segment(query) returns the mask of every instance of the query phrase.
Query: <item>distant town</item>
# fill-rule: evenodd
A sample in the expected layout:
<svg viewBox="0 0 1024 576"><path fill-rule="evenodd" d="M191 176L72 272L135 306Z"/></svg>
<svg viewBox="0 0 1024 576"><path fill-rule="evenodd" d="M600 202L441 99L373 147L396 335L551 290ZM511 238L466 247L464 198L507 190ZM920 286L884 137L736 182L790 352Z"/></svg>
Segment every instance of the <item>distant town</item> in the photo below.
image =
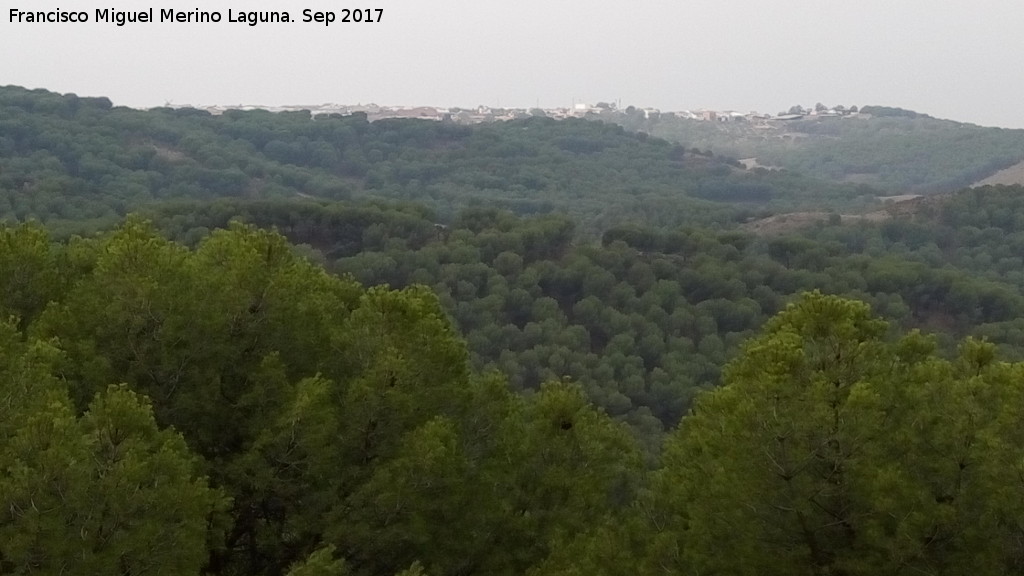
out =
<svg viewBox="0 0 1024 576"><path fill-rule="evenodd" d="M668 116L711 122L740 122L763 123L770 120L783 121L799 119L807 116L830 117L844 117L859 116L858 108L841 106L829 107L819 104L812 107L793 106L787 111L774 114L763 114L755 111L741 112L730 110L696 110L662 111L656 108L618 107L616 103L599 102L595 104L575 103L571 107L548 108L507 108L483 106L472 108L421 106L383 106L372 104L343 105L335 104L272 106L244 105L230 106L218 105L212 106L168 105L173 108L196 108L217 115L230 110L267 110L273 112L296 112L307 111L312 115L342 115L365 114L370 121L394 118L407 118L470 124L511 120L540 116L558 119L596 117L607 114L641 115L646 119Z"/></svg>

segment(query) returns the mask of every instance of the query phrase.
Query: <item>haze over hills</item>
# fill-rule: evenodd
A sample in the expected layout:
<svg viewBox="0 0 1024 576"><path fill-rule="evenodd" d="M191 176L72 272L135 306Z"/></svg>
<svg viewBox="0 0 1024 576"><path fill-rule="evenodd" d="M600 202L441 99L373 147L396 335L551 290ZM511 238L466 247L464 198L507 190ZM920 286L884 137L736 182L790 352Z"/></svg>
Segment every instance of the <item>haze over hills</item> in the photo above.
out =
<svg viewBox="0 0 1024 576"><path fill-rule="evenodd" d="M752 173L738 162L603 123L533 117L513 121L462 125L418 119L385 119L369 122L366 113L314 115L307 111L230 110L216 115L201 110L164 108L142 111L112 106L109 100L6 87L0 90L0 195L0 217L79 220L109 217L156 200L225 196L252 198L304 197L336 200L368 197L419 201L438 211L441 219L450 219L462 206L481 201L523 213L568 212L599 228L634 220L677 225L690 220L729 222L763 212L817 207L823 203L848 208L873 205L878 194L868 187L824 182L794 173Z"/></svg>
<svg viewBox="0 0 1024 576"><path fill-rule="evenodd" d="M1024 160L1024 130L992 128L933 118L916 112L881 106L864 106L854 113L826 108L777 117L718 115L714 121L703 121L674 114L654 114L638 110L605 110L596 117L673 141L710 150L716 153L751 160L762 166L779 167L838 182L867 184L894 194L946 192L974 184ZM1022 183L1015 173L1003 178L998 183Z"/></svg>
<svg viewBox="0 0 1024 576"><path fill-rule="evenodd" d="M392 0L364 3L209 0L198 3L21 2L0 10L0 84L0 101L0 576L1024 576L1024 192L1020 133L964 123L1024 127L1024 77L1011 64L1024 52L1020 0L929 2L924 0L600 2L590 0L492 2Z"/></svg>
<svg viewBox="0 0 1024 576"><path fill-rule="evenodd" d="M597 120L636 118L636 110L463 124L445 121L287 110L126 109L101 99L5 86L0 89L0 473L0 573L144 574L159 569L190 576L605 576L683 574L960 574L967 565L984 574L1013 576L1024 570L1024 363L1024 322L1024 186L980 186L887 204L870 184L833 182L788 169L749 168L731 157ZM839 123L889 127L919 150L922 135L951 130L927 118L886 116L834 119ZM807 123L807 139L831 126L824 117L765 121ZM798 222L765 233L757 226L798 215ZM740 120L699 124L719 135ZM991 135L968 127L969 142L988 142ZM937 171L932 155L921 154L924 175Z"/></svg>
<svg viewBox="0 0 1024 576"><path fill-rule="evenodd" d="M744 160L747 166L784 168L815 177L843 183L868 184L892 194L944 192L975 184L1024 184L1024 170L1008 170L995 177L996 172L1010 168L1024 160L1024 130L987 127L936 118L923 113L885 106L795 106L777 113L741 112L703 109L670 111L600 102L596 104L579 103L561 108L523 108L349 105L283 106L267 108L274 111L308 110L313 114L339 114L366 113L369 119L416 118L469 124L519 119L541 116L558 119L574 118L601 119L685 145ZM215 114L231 109L255 109L259 106L209 106L201 108Z"/></svg>
<svg viewBox="0 0 1024 576"><path fill-rule="evenodd" d="M593 120L594 114L560 120L535 116L507 121L460 124L416 118L383 118L370 122L366 112L313 114L308 111L157 109L142 111L112 106L109 101L10 87L0 90L0 216L16 220L37 219L62 234L111 228L128 212L144 211L174 238L194 244L238 215L262 226L277 226L316 260L368 283L403 286L421 282L437 290L459 327L470 336L476 368L500 368L518 387L533 388L562 371L585 383L596 401L612 413L632 417L649 405L665 426L676 420L695 389L712 384L737 343L798 288L825 287L866 298L909 327L933 324L946 292L921 300L910 283L852 282L835 276L841 268L863 268L853 247L824 244L812 251L803 243L845 223L883 228L918 208L895 212L870 185L829 183L788 170L750 170L732 159ZM648 272L686 294L697 328L667 317L635 323L633 341L615 340L625 358L644 359L635 368L604 372L600 359L616 333L626 329L614 314L648 314L652 302L633 301L653 289ZM967 308L960 319L944 321L950 333L966 334L979 325L1007 320L1007 315ZM532 355L572 326L583 328L589 336L569 346L563 361ZM656 371L665 364L671 338L688 338L693 351L675 377L666 378ZM964 270L933 280L1001 301L1010 294L972 280ZM749 120L692 122L709 130L753 130ZM539 328L545 317L535 315L553 304L564 314L564 325ZM577 305L589 296L603 313L587 316ZM597 117L637 117L604 105ZM889 119L850 117L834 121L868 125ZM491 326L515 326L516 334L477 330ZM619 283L623 293L610 305L606 291ZM635 390L624 394L617 379L628 376ZM661 345L643 337L644 331L660 334ZM992 309L1018 310L1017 301L1010 302ZM445 275L430 262L450 262ZM678 123L647 114L646 122ZM505 301L500 312L481 304ZM595 253L589 246L600 240L607 246ZM575 272L556 272L576 261ZM458 244L466 253L445 255ZM1001 275L984 282L1011 282Z"/></svg>
<svg viewBox="0 0 1024 576"><path fill-rule="evenodd" d="M1024 131L983 128L884 107L775 116L706 113L706 120L606 104L562 110L563 121L542 117L555 111L477 110L466 119L459 110L427 115L424 109L354 109L283 110L275 115L257 110L156 109L142 112L113 106L106 99L78 99L8 87L1 98L7 112L5 191L34 187L34 196L9 196L0 207L0 212L51 219L74 209L86 189L109 198L106 211L90 210L93 219L154 199L194 197L214 182L224 193L252 197L282 196L414 198L437 207L447 219L461 202L489 200L519 211L569 210L604 226L630 221L683 222L694 210L718 212L720 221L749 219L789 211L877 211L878 198L947 191L977 183L1015 183L1020 171L997 172L1024 160ZM131 136L93 143L92 150L81 152L64 136L94 129L126 131ZM614 130L581 124L579 118L603 120L680 143L676 149L660 140L645 141ZM118 184L99 183L87 167L95 160L119 166ZM46 190L64 190L77 197L61 207L46 208ZM15 158L38 153L50 154L57 163L29 165ZM422 124L405 124L390 114L412 116ZM178 173L194 184L174 184ZM49 165L45 174L29 172ZM261 168L245 157L258 157Z"/></svg>

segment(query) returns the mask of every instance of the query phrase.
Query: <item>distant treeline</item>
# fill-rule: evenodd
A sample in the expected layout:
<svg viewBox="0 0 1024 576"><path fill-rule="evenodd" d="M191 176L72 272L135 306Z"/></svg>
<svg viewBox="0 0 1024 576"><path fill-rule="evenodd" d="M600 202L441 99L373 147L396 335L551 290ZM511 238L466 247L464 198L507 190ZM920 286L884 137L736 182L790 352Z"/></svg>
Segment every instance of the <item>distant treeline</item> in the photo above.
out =
<svg viewBox="0 0 1024 576"><path fill-rule="evenodd" d="M0 87L0 218L52 222L93 222L96 227L109 227L128 212L155 201L182 199L311 197L328 200L371 197L415 201L431 208L445 221L473 202L500 207L522 214L566 213L596 236L605 227L631 221L667 225L727 225L753 213L828 203L845 206L870 203L874 195L868 190L823 183L794 174L752 174L741 170L735 161L686 150L666 141L625 131L619 126L576 120L557 121L545 118L471 126L428 121L392 119L369 123L364 114L312 116L307 112L228 111L218 117L200 110L160 108L144 111L111 106L110 100Z"/></svg>
<svg viewBox="0 0 1024 576"><path fill-rule="evenodd" d="M683 118L668 114L645 115L642 111L604 111L592 118L620 124L629 129L644 132L689 147L694 146L737 158L756 157L760 165L778 167L834 182L866 184L891 194L948 192L968 186L1024 159L1024 130L990 128L934 118L929 115L894 107L864 105L856 116L807 116L799 120L775 121L770 127L743 119L727 122L707 122Z"/></svg>

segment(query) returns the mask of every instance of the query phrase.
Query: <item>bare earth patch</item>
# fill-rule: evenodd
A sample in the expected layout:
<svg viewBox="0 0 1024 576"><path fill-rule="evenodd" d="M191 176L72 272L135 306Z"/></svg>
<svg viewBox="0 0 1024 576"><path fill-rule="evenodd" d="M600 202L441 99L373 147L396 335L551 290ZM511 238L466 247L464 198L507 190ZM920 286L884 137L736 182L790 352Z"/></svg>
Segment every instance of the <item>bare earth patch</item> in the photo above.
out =
<svg viewBox="0 0 1024 576"><path fill-rule="evenodd" d="M757 168L762 168L768 170L782 170L782 168L777 166L765 165L760 164L757 159L758 158L750 158L740 159L739 162L743 165L745 169L750 170Z"/></svg>
<svg viewBox="0 0 1024 576"><path fill-rule="evenodd" d="M749 232L760 235L785 234L811 225L828 221L830 214L826 212L792 212L794 213L779 214L745 223L740 227Z"/></svg>
<svg viewBox="0 0 1024 576"><path fill-rule="evenodd" d="M883 208L859 214L839 214L839 223L848 224L859 221L878 222L888 220L895 217L910 217L923 206L938 200L948 195L937 195L929 197L913 194L879 197L885 203ZM829 223L830 218L834 217L835 213L807 211L779 214L745 223L740 228L754 234L765 236L789 233L812 225Z"/></svg>
<svg viewBox="0 0 1024 576"><path fill-rule="evenodd" d="M918 194L902 194L904 195L881 196L876 198L884 203L888 203L893 202L895 203L907 201L922 197L922 195Z"/></svg>
<svg viewBox="0 0 1024 576"><path fill-rule="evenodd" d="M1024 161L1007 168L999 171L994 174L971 185L972 188L988 185L1024 185Z"/></svg>

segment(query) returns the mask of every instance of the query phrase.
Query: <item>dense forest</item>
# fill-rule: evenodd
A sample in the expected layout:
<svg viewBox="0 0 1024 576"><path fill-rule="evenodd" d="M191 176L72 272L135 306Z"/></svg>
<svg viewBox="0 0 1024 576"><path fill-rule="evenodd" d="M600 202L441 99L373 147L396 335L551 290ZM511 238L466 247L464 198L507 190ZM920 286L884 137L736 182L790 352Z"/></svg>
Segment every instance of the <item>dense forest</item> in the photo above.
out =
<svg viewBox="0 0 1024 576"><path fill-rule="evenodd" d="M582 385L591 399L611 415L628 420L656 447L660 429L673 426L689 407L694 394L717 383L722 366L761 325L800 292L816 289L865 301L904 329L922 328L938 332L941 348L952 352L959 337L981 335L1002 346L1006 358L1023 358L1024 279L1015 214L1023 213L1019 188L987 188L970 191L897 219L846 225L824 223L783 236L759 237L739 230L622 228L606 229L600 242L586 242L575 232L572 220L551 215L525 218L498 209L472 208L460 213L450 226L437 226L430 211L414 205L297 203L288 201L225 201L165 205L144 214L171 237L192 244L235 219L279 230L298 246L299 253L333 271L348 274L367 285L429 286L467 341L475 370L500 370L516 390L536 389L545 381L567 378Z"/></svg>
<svg viewBox="0 0 1024 576"><path fill-rule="evenodd" d="M0 250L0 574L180 574L298 576L761 574L1017 574L1024 570L1024 363L1024 224L1024 188L984 187L900 204L886 219L848 218L837 211L873 205L866 188L830 187L791 173L744 172L730 160L595 122L540 119L476 127L245 111L217 116L186 110L130 111L100 100L3 87L0 125ZM742 223L790 207L834 211L810 226L757 235ZM755 189L772 191L755 202L745 195ZM537 176L534 189L516 179Z"/></svg>
<svg viewBox="0 0 1024 576"><path fill-rule="evenodd" d="M333 200L367 197L417 201L446 219L473 202L526 214L562 212L594 229L630 221L665 225L735 221L759 212L819 205L823 202L845 207L871 204L876 196L869 188L831 184L790 173L752 174L735 162L624 130L617 126L580 120L560 122L545 118L472 126L413 120L367 121L365 115L311 117L309 113L272 113L264 111L230 111L218 116L192 109L158 109L143 111L113 106L109 100L0 86L0 218L35 219L50 223L70 222L80 230L83 222L94 221L93 229L109 227L128 212L156 200L184 199L312 197Z"/></svg>
<svg viewBox="0 0 1024 576"><path fill-rule="evenodd" d="M750 120L743 117L727 122L710 122L684 118L671 114L645 114L643 110L603 110L591 117L675 142L738 158L756 158L759 165L782 168L825 180L867 184L891 194L948 192L971 185L1002 169L1024 161L1024 130L986 127L939 119L902 109L880 106L863 106L853 116L809 115L794 120L778 121Z"/></svg>
<svg viewBox="0 0 1024 576"><path fill-rule="evenodd" d="M36 225L4 229L0 238L0 292L10 320L0 326L1 569L10 574L619 574L652 573L808 574L957 573L966 565L994 575L1024 570L1024 476L1021 429L1024 366L998 362L993 345L967 339L951 361L937 356L935 340L919 333L895 334L862 303L816 292L805 294L772 318L723 371L720 386L699 396L690 414L667 437L662 458L649 462L625 426L589 404L580 386L552 380L527 396L512 394L499 376L472 372L465 348L430 290L369 288L331 274L295 254L282 236L242 225L211 233L194 251L161 238L150 225L133 219L102 237L53 244Z"/></svg>

